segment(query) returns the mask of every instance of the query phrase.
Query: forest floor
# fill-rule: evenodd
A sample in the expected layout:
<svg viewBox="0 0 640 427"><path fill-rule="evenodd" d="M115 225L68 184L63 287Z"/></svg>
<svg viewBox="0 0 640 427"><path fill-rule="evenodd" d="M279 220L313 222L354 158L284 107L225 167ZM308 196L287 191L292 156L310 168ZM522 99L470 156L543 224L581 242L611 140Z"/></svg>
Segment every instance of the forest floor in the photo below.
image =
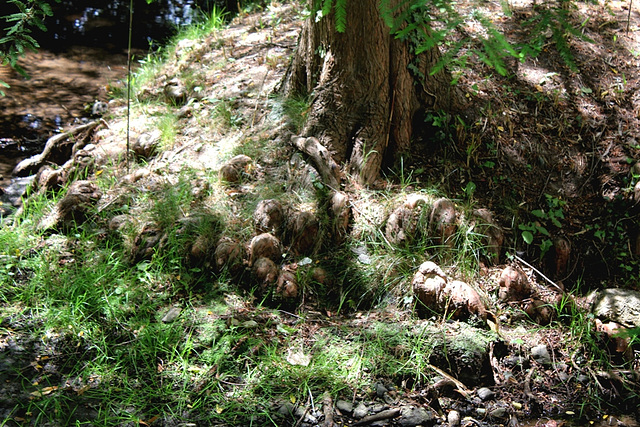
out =
<svg viewBox="0 0 640 427"><path fill-rule="evenodd" d="M183 219L195 216L202 206L223 214L229 236L247 243L255 233L253 211L260 200L276 198L295 208L317 211L315 192L297 181L289 138L305 110L278 98L276 90L296 45L302 18L299 9L274 2L266 9L236 17L227 28L199 40L182 40L165 63L145 63L151 77L137 73L137 94L130 125L132 140L158 132L159 152L125 167L118 155L126 151L126 101L116 96L105 125L92 139L100 166L89 174L104 191L95 223L98 231L85 241L81 233L41 234L16 256L2 254L3 279L18 283L4 288L0 316L0 412L4 425L63 425L67 424L124 425L332 425L425 425L639 425L638 348L621 355L595 329L589 309L589 292L612 287L638 289L640 246L636 186L640 173L634 166L640 158L640 13L627 2L582 3L574 15L581 34L593 40L570 39L576 69L571 70L550 44L538 57L510 65L506 78L477 62L455 72L469 108L455 117L435 112L425 118L424 133L398 169L390 170L370 189L346 188L358 219L344 248L330 243L308 257L289 260L286 266L299 274L306 263L322 265L332 278L322 287L309 286L296 301L274 302L254 289L248 269L238 277L217 272L204 286L198 279L204 266L170 270L175 259L159 256L135 264L142 233L151 231L140 218L146 208L158 225L173 213L172 198L187 188L188 202L176 209ZM499 265L477 261L469 268L455 264L460 258L435 255L432 248L389 249L379 232L392 205L412 194L436 191L466 209L489 208L506 234ZM476 319L461 323L444 315L423 319L416 315L410 287L412 273L427 259L436 259L449 276L465 280L478 290L500 325L491 327ZM535 293L550 310L545 320L526 313L532 299L507 305L497 299L499 274L509 265L524 271ZM19 299L30 280L72 282L84 274L97 284L114 276L96 300L87 297L98 284L79 293L86 301L71 308L54 289ZM114 263L90 276L99 241L111 239L113 218L128 214L131 230L119 231L122 249L132 263ZM525 33L519 22L532 15L531 5L513 2L511 17L491 1L486 6L496 25L515 41ZM239 153L252 158L239 185L227 185L217 177L225 162ZM168 104L164 97L175 78L188 89L186 105ZM62 316L54 323L43 319L48 309L33 301L54 294ZM454 348L468 333L488 343L480 351ZM161 340L167 342L151 355L139 350L145 340ZM93 314L72 322L81 306L106 304ZM567 260L559 266L554 246L559 240L568 244ZM49 263L41 278L29 259L36 254ZM96 361L118 360L123 362L109 374ZM170 271L159 280L154 262ZM143 291L130 290L125 282L131 278ZM109 313L118 308L126 317L111 319ZM450 354L434 351L433 346L450 347ZM104 338L110 326L117 337ZM30 267L16 267L18 257ZM90 340L103 336L102 346Z"/></svg>

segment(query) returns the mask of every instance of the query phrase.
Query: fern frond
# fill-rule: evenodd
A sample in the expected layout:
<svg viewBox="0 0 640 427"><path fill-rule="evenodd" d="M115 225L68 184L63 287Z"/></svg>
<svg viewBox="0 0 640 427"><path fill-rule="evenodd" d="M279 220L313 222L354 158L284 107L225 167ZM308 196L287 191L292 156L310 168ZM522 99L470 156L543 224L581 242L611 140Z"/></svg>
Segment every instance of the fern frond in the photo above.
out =
<svg viewBox="0 0 640 427"><path fill-rule="evenodd" d="M348 0L336 0L335 8L335 20L336 30L341 33L345 32L346 26L347 16L346 5Z"/></svg>
<svg viewBox="0 0 640 427"><path fill-rule="evenodd" d="M322 16L324 17L329 15L331 11L332 4L332 0L324 0L323 4L322 5Z"/></svg>

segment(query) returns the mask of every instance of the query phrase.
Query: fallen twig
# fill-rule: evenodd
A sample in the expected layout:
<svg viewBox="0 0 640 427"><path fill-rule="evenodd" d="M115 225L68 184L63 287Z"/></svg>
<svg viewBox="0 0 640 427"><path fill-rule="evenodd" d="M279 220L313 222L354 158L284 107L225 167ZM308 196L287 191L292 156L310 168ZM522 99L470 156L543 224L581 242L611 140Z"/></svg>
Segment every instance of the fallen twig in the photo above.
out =
<svg viewBox="0 0 640 427"><path fill-rule="evenodd" d="M433 365L429 364L428 366L439 374L451 381L456 385L457 391L461 394L467 399L471 393L471 392L462 382L450 375L441 369Z"/></svg>
<svg viewBox="0 0 640 427"><path fill-rule="evenodd" d="M328 392L325 392L323 398L323 405L324 415L325 419L324 420L323 427L335 427L338 425L334 422L333 415L334 415L333 408L333 404L331 396Z"/></svg>
<svg viewBox="0 0 640 427"><path fill-rule="evenodd" d="M527 262L523 259L517 255L513 255L515 259L522 263L533 270L550 284L560 291L560 292L564 294L564 290L540 271Z"/></svg>
<svg viewBox="0 0 640 427"><path fill-rule="evenodd" d="M355 426L364 425L383 420L394 418L400 414L401 411L398 407L393 409L385 410L373 415L367 416L363 418L359 421L353 424Z"/></svg>

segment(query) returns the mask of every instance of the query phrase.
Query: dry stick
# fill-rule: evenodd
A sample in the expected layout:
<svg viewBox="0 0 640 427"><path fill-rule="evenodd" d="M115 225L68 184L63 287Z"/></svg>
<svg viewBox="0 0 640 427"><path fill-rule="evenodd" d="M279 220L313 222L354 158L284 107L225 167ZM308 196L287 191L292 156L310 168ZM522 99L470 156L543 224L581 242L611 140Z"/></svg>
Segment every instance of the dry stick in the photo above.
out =
<svg viewBox="0 0 640 427"><path fill-rule="evenodd" d="M364 417L359 421L353 424L354 426L358 426L372 423L372 422L384 420L394 418L400 414L401 410L397 408L391 409L379 412L379 413Z"/></svg>
<svg viewBox="0 0 640 427"><path fill-rule="evenodd" d="M300 417L297 421L294 427L299 427L309 412L311 407L307 406L305 411Z"/></svg>
<svg viewBox="0 0 640 427"><path fill-rule="evenodd" d="M562 293L564 294L564 290L561 288L554 282L546 276L540 271L524 260L517 255L514 255L514 258L525 265L533 270L549 283L557 289Z"/></svg>
<svg viewBox="0 0 640 427"><path fill-rule="evenodd" d="M531 367L528 372L526 376L524 386L524 390L523 390L525 395L528 399L533 401L537 401L537 400L531 391L531 389L530 384L532 375L535 370L535 367Z"/></svg>
<svg viewBox="0 0 640 427"><path fill-rule="evenodd" d="M627 26L626 31L627 35L628 35L630 28L630 18L632 6L633 1L631 0L630 0L628 12Z"/></svg>
<svg viewBox="0 0 640 427"><path fill-rule="evenodd" d="M131 93L131 60L132 32L133 8L133 0L130 0L129 9L129 30L128 37L127 60L127 112L126 135L126 150L125 157L127 174L129 171L129 161L130 139L130 115Z"/></svg>
<svg viewBox="0 0 640 427"><path fill-rule="evenodd" d="M323 410L325 419L322 427L336 427L336 423L334 422L333 415L334 415L333 408L333 404L331 396L329 392L325 392L323 398Z"/></svg>
<svg viewBox="0 0 640 427"><path fill-rule="evenodd" d="M451 381L456 385L457 391L461 394L467 399L472 392L460 381L434 365L428 364L427 366L435 371L442 376Z"/></svg>

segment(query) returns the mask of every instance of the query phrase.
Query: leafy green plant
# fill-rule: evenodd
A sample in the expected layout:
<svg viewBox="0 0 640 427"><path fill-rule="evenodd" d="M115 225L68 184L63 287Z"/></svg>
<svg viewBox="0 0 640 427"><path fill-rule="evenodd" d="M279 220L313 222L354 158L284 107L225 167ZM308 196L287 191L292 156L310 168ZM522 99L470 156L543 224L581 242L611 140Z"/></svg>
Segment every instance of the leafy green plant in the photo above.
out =
<svg viewBox="0 0 640 427"><path fill-rule="evenodd" d="M541 253L541 257L545 255L548 250L553 246L550 233L548 229L553 226L559 229L563 227L561 222L564 218L563 208L567 202L545 193L545 197L547 204L547 209L537 209L530 212L537 220L523 224L519 224L518 227L521 231L521 236L524 242L528 245L533 244L534 240L537 235L541 236L540 249Z"/></svg>
<svg viewBox="0 0 640 427"><path fill-rule="evenodd" d="M468 60L474 56L502 75L507 75L509 71L505 63L505 58L511 57L521 61L531 56L536 57L544 46L548 46L547 34L551 33L551 39L561 57L570 68L575 69L575 63L567 40L571 37L592 41L571 23L571 8L575 7L572 1L549 2L536 8L532 17L523 23L529 32L529 40L521 45L513 43L493 25L492 20L482 14L476 9L472 9L468 16L460 14L455 7L455 3L445 0L426 2L415 0L405 0L398 4L386 0L382 0L379 8L381 16L397 37L404 40L412 39L415 44L415 53L419 54L439 45L445 45L446 49L442 58L430 72L434 74L449 65L464 68ZM504 15L512 16L510 6L505 2L501 2ZM471 31L468 22L476 22L481 31ZM454 43L451 36L455 31L463 34Z"/></svg>
<svg viewBox="0 0 640 427"><path fill-rule="evenodd" d="M40 47L37 41L31 35L33 27L37 28L42 31L46 31L47 29L44 22L45 18L53 14L52 9L49 2L41 0L7 0L6 6L15 6L14 12L1 17L10 26L5 28L6 34L0 38L0 64L10 66L24 76L26 76L25 70L18 64L18 60L28 51L36 51ZM0 81L0 87L9 87L6 83ZM0 89L0 96L4 96L4 92ZM61 0L55 0L58 4Z"/></svg>

